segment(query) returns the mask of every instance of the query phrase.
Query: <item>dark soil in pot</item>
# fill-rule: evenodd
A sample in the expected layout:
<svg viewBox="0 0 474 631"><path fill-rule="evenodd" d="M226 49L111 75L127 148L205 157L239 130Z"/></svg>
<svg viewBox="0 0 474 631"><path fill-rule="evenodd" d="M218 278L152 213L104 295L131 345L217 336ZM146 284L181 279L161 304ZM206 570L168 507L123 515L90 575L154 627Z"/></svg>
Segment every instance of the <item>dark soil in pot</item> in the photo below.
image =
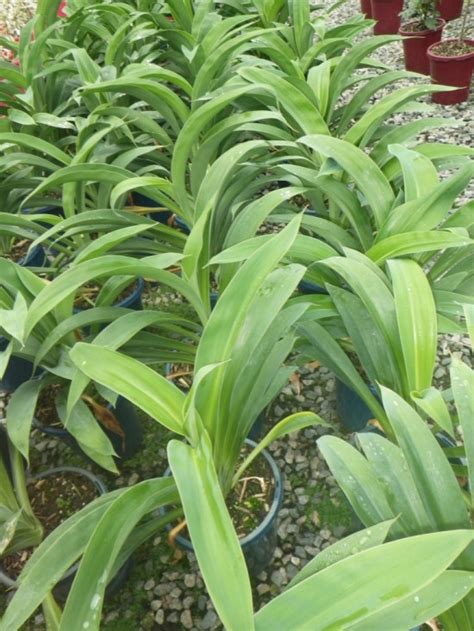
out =
<svg viewBox="0 0 474 631"><path fill-rule="evenodd" d="M258 576L271 562L277 541L278 512L281 506L283 495L283 484L282 475L271 455L265 449L248 468L242 478L227 497L226 502L237 532L250 575L254 577ZM192 551L193 546L185 529L174 539L181 548ZM257 444L247 438L245 447L242 453L242 458ZM165 475L171 475L168 469Z"/></svg>
<svg viewBox="0 0 474 631"><path fill-rule="evenodd" d="M97 297L101 289L100 285L92 283L83 286L74 303L75 310L84 310L95 307ZM142 293L143 287L139 280L136 280L128 286L119 294L114 302L115 306L128 306L136 303L136 295ZM141 309L141 300L139 297L140 303L140 307L128 307L133 308Z"/></svg>
<svg viewBox="0 0 474 631"><path fill-rule="evenodd" d="M25 267L42 267L47 264L47 260L44 249L40 246L36 246L30 251L29 251L32 241L28 239L22 239L20 240L14 240L8 252L6 252L2 255L7 259Z"/></svg>
<svg viewBox="0 0 474 631"><path fill-rule="evenodd" d="M404 39L403 43L405 59L405 66L407 70L421 73L429 76L430 70L430 66L427 51L430 46L440 41L446 21L439 19L437 28L432 30L426 29L422 23L415 21L402 25L398 33L405 37L409 37L409 39Z"/></svg>
<svg viewBox="0 0 474 631"><path fill-rule="evenodd" d="M461 41L454 38L429 46L427 54L429 59L431 76L434 83L460 88L449 92L433 93L432 100L436 103L446 105L456 104L468 100L472 76L474 68L474 40L468 39Z"/></svg>
<svg viewBox="0 0 474 631"><path fill-rule="evenodd" d="M31 480L28 485L28 492L32 508L34 513L41 523L44 529L45 538L58 526L64 521L99 496L98 488L92 479L74 471L58 470L55 474L40 476ZM31 548L2 558L3 569L9 577L16 580L33 551Z"/></svg>
<svg viewBox="0 0 474 631"><path fill-rule="evenodd" d="M101 479L86 470L70 467L59 467L44 472L30 479L28 487L32 507L44 528L46 536L70 516L101 495L105 494L107 490ZM14 587L14 580L21 572L34 550L29 549L2 559L1 566L0 580L8 587ZM79 566L78 563L69 569L61 581L59 581L53 591L54 596L61 604L66 600ZM106 595L110 596L119 590L127 578L130 571L132 562L129 558L118 571L107 586Z"/></svg>
<svg viewBox="0 0 474 631"><path fill-rule="evenodd" d="M8 252L4 253L4 257L14 262L19 263L26 258L31 243L32 242L26 239L21 240L13 242Z"/></svg>

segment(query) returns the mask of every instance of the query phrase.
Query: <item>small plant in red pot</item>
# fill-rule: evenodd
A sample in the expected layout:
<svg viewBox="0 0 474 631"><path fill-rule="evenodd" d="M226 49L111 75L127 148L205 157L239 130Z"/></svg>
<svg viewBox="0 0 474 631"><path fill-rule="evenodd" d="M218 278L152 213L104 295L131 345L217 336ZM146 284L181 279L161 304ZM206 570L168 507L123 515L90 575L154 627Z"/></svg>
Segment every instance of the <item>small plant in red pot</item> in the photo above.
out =
<svg viewBox="0 0 474 631"><path fill-rule="evenodd" d="M374 27L374 33L378 35L381 34L396 34L400 27L401 22L400 15L403 9L404 0L372 0L372 16L376 23Z"/></svg>
<svg viewBox="0 0 474 631"><path fill-rule="evenodd" d="M446 22L439 17L439 13L437 9L437 0L410 0L406 9L401 14L403 24L399 31L400 35L405 36L403 43L405 59L405 66L407 70L421 73L426 75L430 74L430 66L427 54L427 49L433 44L440 42L442 36L442 32Z"/></svg>
<svg viewBox="0 0 474 631"><path fill-rule="evenodd" d="M372 5L371 0L360 0L361 10L361 11L366 17L367 18L372 18Z"/></svg>
<svg viewBox="0 0 474 631"><path fill-rule="evenodd" d="M458 90L434 94L432 98L434 102L445 105L457 104L469 99L470 85L474 68L474 40L466 37L466 30L469 14L472 8L473 2L471 0L465 4L463 20L458 38L449 39L432 45L428 48L428 53L431 77L435 83L458 87Z"/></svg>
<svg viewBox="0 0 474 631"><path fill-rule="evenodd" d="M438 9L440 13L441 18L447 21L451 21L460 17L462 13L463 4L463 0L438 0Z"/></svg>

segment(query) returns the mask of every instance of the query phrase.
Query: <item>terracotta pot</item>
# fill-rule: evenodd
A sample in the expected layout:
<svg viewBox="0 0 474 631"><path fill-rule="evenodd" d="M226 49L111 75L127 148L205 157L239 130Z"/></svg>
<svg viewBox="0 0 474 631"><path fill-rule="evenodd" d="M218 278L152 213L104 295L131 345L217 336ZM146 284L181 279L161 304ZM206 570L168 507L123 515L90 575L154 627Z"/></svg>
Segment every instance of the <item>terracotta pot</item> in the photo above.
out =
<svg viewBox="0 0 474 631"><path fill-rule="evenodd" d="M411 38L403 41L405 60L405 66L407 70L429 75L430 73L430 66L427 54L428 47L434 44L440 42L443 30L446 22L440 18L437 30L426 30L413 32L407 29L412 22L402 26L399 30L400 35Z"/></svg>
<svg viewBox="0 0 474 631"><path fill-rule="evenodd" d="M428 48L427 54L429 59L431 76L434 83L459 87L460 89L453 91L433 94L432 99L435 103L446 105L456 104L465 101L469 98L470 85L474 67L474 40L468 39L464 39L465 43L471 44L473 48L471 52L461 55L449 57L439 55L435 52L437 44L434 44ZM444 40L447 42L456 40Z"/></svg>
<svg viewBox="0 0 474 631"><path fill-rule="evenodd" d="M438 9L440 13L441 18L447 21L453 20L459 18L462 13L463 4L463 0L439 0L438 5Z"/></svg>
<svg viewBox="0 0 474 631"><path fill-rule="evenodd" d="M360 0L361 8L361 12L368 18L372 18L372 5L371 0Z"/></svg>
<svg viewBox="0 0 474 631"><path fill-rule="evenodd" d="M372 0L372 16L377 22L374 27L374 33L378 35L381 34L397 34L401 24L400 13L403 9L404 0Z"/></svg>

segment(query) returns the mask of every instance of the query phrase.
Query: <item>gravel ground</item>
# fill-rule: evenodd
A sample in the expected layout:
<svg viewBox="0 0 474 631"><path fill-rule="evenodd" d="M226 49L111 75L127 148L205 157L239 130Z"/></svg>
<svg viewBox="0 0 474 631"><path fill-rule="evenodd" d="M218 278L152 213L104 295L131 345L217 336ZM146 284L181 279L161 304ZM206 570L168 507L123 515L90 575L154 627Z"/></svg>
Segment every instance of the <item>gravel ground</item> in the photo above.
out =
<svg viewBox="0 0 474 631"><path fill-rule="evenodd" d="M316 440L326 431L316 427L274 443L270 449L285 477L285 496L278 529L279 540L272 565L254 581L255 606L260 607L281 591L304 564L322 549L349 532L354 526L352 512L317 450ZM164 537L160 536L137 552L130 579L119 595L109 601L105 608L103 629L110 631L153 629L176 630L180 629L209 630L222 628L207 596L193 554L187 553L179 562L175 561ZM300 371L299 378L283 389L267 415L269 425L285 415L296 411L311 409L327 420L335 422L335 433L344 435L336 422L334 377L326 368L309 365ZM135 484L139 480L161 475L166 467L165 447L167 438L153 423L145 418L146 446L144 453L125 464L119 478L105 477L110 487ZM401 122L421 116L439 116L458 119L459 126L427 133L424 140L472 145L474 133L471 103L445 108L436 105L427 113L399 112L392 119ZM34 468L40 470L58 463L65 462L84 465L83 459L64 445L35 435ZM469 364L471 356L468 336L443 336L440 341L435 380L440 386L447 383L449 364L453 355L461 357ZM18 24L29 19L34 1L10 2L0 0L0 21L6 22L9 32L15 35ZM397 43L386 47L378 53L380 59L393 67L403 67L401 44ZM336 23L358 9L359 0L350 0L333 14ZM171 304L176 298L169 295L149 296L149 303ZM39 614L29 628L42 629L42 618ZM474 197L472 186L461 202ZM456 28L456 24L450 24L447 32ZM3 402L0 397L0 415Z"/></svg>
<svg viewBox="0 0 474 631"><path fill-rule="evenodd" d="M0 25L4 25L5 32L14 36L19 34L21 29L34 15L36 8L36 0L0 0ZM2 30L0 27L0 34Z"/></svg>

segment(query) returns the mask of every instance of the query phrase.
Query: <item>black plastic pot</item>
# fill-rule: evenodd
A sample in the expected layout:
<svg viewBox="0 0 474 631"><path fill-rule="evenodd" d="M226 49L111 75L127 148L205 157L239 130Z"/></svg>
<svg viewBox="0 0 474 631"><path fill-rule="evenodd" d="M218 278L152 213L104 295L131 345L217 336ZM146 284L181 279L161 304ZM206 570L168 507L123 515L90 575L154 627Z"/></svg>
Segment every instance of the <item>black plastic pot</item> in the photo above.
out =
<svg viewBox="0 0 474 631"><path fill-rule="evenodd" d="M36 480L41 479L58 473L69 472L86 477L93 482L98 492L98 496L106 494L107 490L102 480L87 470L68 466L54 468L32 477L29 479ZM61 580L57 584L53 591L53 595L59 602L64 603L67 598L79 566L79 561L69 569ZM106 589L106 597L111 596L118 592L128 577L132 564L130 557L122 566L111 580ZM5 574L0 562L0 583L10 589L15 587L15 581Z"/></svg>
<svg viewBox="0 0 474 631"><path fill-rule="evenodd" d="M19 265L27 267L45 267L48 262L45 251L42 246L38 245L30 250L27 255L18 262Z"/></svg>
<svg viewBox="0 0 474 631"><path fill-rule="evenodd" d="M144 280L141 278L136 279L136 286L133 292L128 296L122 300L114 304L114 306L136 310L143 310L142 297L145 286Z"/></svg>
<svg viewBox="0 0 474 631"><path fill-rule="evenodd" d="M161 210L154 212L150 212L149 217L155 221L164 225L175 227L184 233L189 235L190 231L189 226L179 217L175 215L169 210ZM146 196L139 193L133 193L133 201L134 205L152 209L157 207L157 202Z"/></svg>
<svg viewBox="0 0 474 631"><path fill-rule="evenodd" d="M339 420L346 429L353 432L361 430L366 427L368 421L374 417L373 413L357 393L336 377L336 408ZM376 388L369 384L369 388L374 395L377 396Z"/></svg>
<svg viewBox="0 0 474 631"><path fill-rule="evenodd" d="M276 547L277 541L278 514L280 510L283 498L283 477L276 463L268 451L264 450L260 453L267 461L271 469L275 484L275 492L271 507L263 522L248 535L240 540L240 544L243 552L250 575L254 577L258 576L271 562ZM176 543L182 548L189 551L194 551L191 541L179 535L176 538ZM254 441L247 439L246 444L253 448L257 445ZM170 469L166 469L165 476L171 475Z"/></svg>
<svg viewBox="0 0 474 631"><path fill-rule="evenodd" d="M10 393L16 390L22 384L33 376L33 363L26 359L15 356L11 356L8 365L3 377L0 381L0 392ZM8 340L2 337L0 340L0 351L4 351L8 345Z"/></svg>
<svg viewBox="0 0 474 631"><path fill-rule="evenodd" d="M443 448L452 448L457 446L455 441L447 432L441 431L434 434L439 444ZM449 462L454 465L467 465L467 459L454 456L447 458Z"/></svg>
<svg viewBox="0 0 474 631"><path fill-rule="evenodd" d="M0 422L0 458L4 465L6 470L10 476L12 475L11 470L10 457L7 437L6 428L4 422Z"/></svg>
<svg viewBox="0 0 474 631"><path fill-rule="evenodd" d="M309 281L302 280L298 285L299 291L304 294L317 294L328 295L328 291L323 287Z"/></svg>
<svg viewBox="0 0 474 631"><path fill-rule="evenodd" d="M108 406L113 413L123 430L125 435L125 442L123 446L122 442L122 438L107 428L102 428L110 440L120 460L128 460L141 450L143 443L143 432L135 406L123 397L119 397L115 408ZM84 456L86 456L74 437L64 427L56 427L43 425L35 418L33 422L34 427L46 435L63 441L77 452Z"/></svg>

